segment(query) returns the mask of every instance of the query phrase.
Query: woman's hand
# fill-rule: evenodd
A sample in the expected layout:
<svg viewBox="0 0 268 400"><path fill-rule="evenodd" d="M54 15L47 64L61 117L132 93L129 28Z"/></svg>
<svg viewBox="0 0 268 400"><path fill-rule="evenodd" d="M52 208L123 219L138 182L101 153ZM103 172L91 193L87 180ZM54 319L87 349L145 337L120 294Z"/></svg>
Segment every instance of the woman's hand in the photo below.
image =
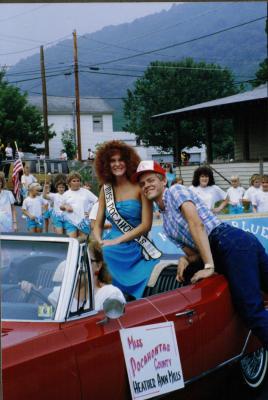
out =
<svg viewBox="0 0 268 400"><path fill-rule="evenodd" d="M200 270L194 274L191 280L191 283L195 283L200 280L206 278L207 278L213 275L215 271L214 270L213 268L209 269L204 269Z"/></svg>
<svg viewBox="0 0 268 400"><path fill-rule="evenodd" d="M102 240L100 243L103 247L108 246L116 245L120 244L120 238L115 238L117 239L107 240Z"/></svg>
<svg viewBox="0 0 268 400"><path fill-rule="evenodd" d="M178 261L177 272L176 280L179 282L183 282L184 280L184 276L183 278L184 271L187 267L189 264L189 262L186 257L182 256Z"/></svg>

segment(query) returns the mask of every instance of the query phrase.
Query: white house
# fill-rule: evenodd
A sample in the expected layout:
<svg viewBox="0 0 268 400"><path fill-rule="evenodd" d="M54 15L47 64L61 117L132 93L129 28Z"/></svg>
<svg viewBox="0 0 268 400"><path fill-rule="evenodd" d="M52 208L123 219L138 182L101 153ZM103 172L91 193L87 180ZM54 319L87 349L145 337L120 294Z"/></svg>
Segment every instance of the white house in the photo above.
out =
<svg viewBox="0 0 268 400"><path fill-rule="evenodd" d="M99 98L80 98L80 115L81 137L81 143L82 159L87 159L88 155L88 148L95 149L96 144L109 140L113 137L113 109L106 102ZM48 125L53 124L52 128L57 134L49 142L49 150L50 158L58 158L63 147L61 139L62 133L65 130L75 130L76 125L75 106L75 98L71 97L65 97L47 96L48 110ZM43 107L42 96L28 96L28 102L35 107L42 113L43 111Z"/></svg>
<svg viewBox="0 0 268 400"><path fill-rule="evenodd" d="M137 151L142 160L153 159L159 162L173 162L173 155L169 152L162 152L158 147L146 147L141 144L138 146L135 134L129 132L119 131L117 132L113 131L113 109L104 100L97 98L80 98L80 116L81 138L81 145L82 159L85 160L88 156L88 149L91 148L94 152L96 145L114 139L123 141L134 147ZM57 134L49 142L49 150L50 158L58 158L63 147L61 139L63 130L76 130L75 97L67 97L47 96L48 110L48 123ZM183 149L191 154L190 161L203 162L205 155L205 147L200 148ZM29 96L27 101L34 106L42 113L43 111L43 103L42 96ZM43 148L45 144L36 146Z"/></svg>

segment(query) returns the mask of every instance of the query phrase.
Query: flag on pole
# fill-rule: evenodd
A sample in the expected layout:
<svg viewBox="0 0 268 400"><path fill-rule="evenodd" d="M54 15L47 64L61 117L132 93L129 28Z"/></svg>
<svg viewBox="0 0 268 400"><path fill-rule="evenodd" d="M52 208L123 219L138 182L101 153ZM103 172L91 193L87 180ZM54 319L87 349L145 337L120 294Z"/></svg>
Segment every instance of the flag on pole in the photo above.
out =
<svg viewBox="0 0 268 400"><path fill-rule="evenodd" d="M23 165L19 155L17 148L15 152L15 157L14 161L12 177L13 186L13 190L15 197L18 202L20 201L20 185L19 174L22 170L23 172Z"/></svg>

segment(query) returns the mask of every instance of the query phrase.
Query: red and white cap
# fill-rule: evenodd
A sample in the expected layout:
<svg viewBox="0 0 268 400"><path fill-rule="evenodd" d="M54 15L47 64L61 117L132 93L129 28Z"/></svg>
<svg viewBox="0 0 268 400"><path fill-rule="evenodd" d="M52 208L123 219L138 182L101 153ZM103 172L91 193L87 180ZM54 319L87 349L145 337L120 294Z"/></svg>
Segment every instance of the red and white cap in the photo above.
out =
<svg viewBox="0 0 268 400"><path fill-rule="evenodd" d="M156 162L152 160L147 160L145 161L141 161L138 166L137 169L136 173L133 174L131 179L133 183L134 182L137 182L140 175L146 172L153 172L158 173L164 176L165 176L166 172L161 166L161 165Z"/></svg>

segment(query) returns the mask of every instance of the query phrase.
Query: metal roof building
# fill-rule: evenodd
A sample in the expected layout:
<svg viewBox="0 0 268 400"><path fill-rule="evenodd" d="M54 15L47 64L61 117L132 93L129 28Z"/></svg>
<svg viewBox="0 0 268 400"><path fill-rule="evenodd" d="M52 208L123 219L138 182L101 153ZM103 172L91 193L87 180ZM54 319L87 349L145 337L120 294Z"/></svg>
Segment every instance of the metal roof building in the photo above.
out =
<svg viewBox="0 0 268 400"><path fill-rule="evenodd" d="M75 103L75 97L67 97L47 96L48 112L50 114L65 115L72 114L74 109ZM97 97L95 98L86 98L80 97L80 114L91 114L95 113L106 114L110 114L114 112L113 108L109 105L102 99ZM28 96L28 103L34 106L42 112L43 108L43 103L42 96Z"/></svg>
<svg viewBox="0 0 268 400"><path fill-rule="evenodd" d="M207 157L209 162L213 161L212 148L212 144L213 136L211 120L216 119L232 118L235 135L234 139L235 145L235 159L246 161L255 160L261 158L268 159L268 86L265 84L259 86L255 89L234 95L202 103L156 115L151 118L174 118L178 124L178 129L181 120L188 119L205 119L207 130Z"/></svg>

